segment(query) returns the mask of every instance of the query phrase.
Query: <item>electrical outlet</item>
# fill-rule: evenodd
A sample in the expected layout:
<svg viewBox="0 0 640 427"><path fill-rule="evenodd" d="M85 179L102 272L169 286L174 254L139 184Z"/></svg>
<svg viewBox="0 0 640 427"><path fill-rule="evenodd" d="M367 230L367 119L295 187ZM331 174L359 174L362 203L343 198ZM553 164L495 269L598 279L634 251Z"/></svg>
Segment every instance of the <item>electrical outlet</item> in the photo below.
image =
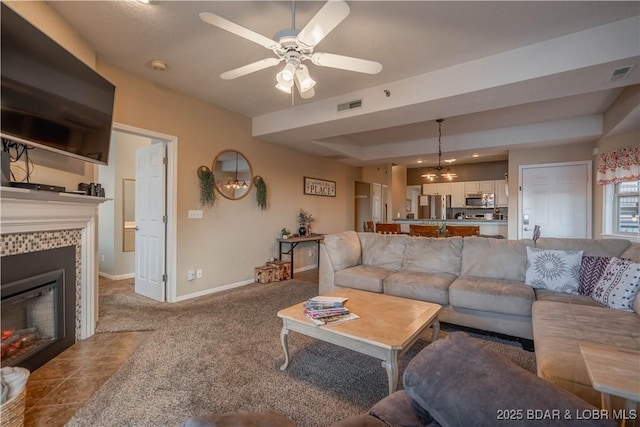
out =
<svg viewBox="0 0 640 427"><path fill-rule="evenodd" d="M188 218L191 219L202 219L203 217L203 211L201 210L189 210L188 213Z"/></svg>
<svg viewBox="0 0 640 427"><path fill-rule="evenodd" d="M194 280L196 277L195 271L193 270L188 270L187 273L187 280L190 281Z"/></svg>
<svg viewBox="0 0 640 427"><path fill-rule="evenodd" d="M197 269L196 272L196 278L198 278L198 279L203 277L203 270L201 269Z"/></svg>
<svg viewBox="0 0 640 427"><path fill-rule="evenodd" d="M104 262L105 260L105 255L103 254L101 254L101 262Z"/></svg>

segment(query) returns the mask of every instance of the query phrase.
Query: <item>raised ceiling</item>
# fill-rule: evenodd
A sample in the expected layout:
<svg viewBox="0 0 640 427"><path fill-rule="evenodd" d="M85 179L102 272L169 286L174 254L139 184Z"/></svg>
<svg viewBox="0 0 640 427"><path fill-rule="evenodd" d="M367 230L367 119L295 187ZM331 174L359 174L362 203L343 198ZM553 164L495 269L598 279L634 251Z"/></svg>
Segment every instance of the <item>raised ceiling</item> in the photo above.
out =
<svg viewBox="0 0 640 427"><path fill-rule="evenodd" d="M220 80L220 73L274 55L261 46L202 22L199 12L212 12L268 37L292 26L292 1L160 1L147 5L131 0L117 1L47 1L95 50L99 59L155 82L253 118L254 137L356 166L388 162L414 166L419 158L427 165L437 163L437 118L443 118L443 149L448 157L456 157L459 162L470 162L472 153L482 154L476 161L503 159L513 147L538 147L595 140L605 132L602 115L627 86L640 84L640 2L586 1L473 2L385 1L348 1L352 12L315 49L319 51L375 60L384 66L377 76L307 65L316 82L316 96L309 100L293 99L275 88L275 75L280 67L266 69L234 80ZM325 2L299 1L295 3L296 29L301 29ZM624 80L608 81L615 68L634 66ZM361 99L361 108L338 112L337 105ZM613 130L619 132L638 125L636 107L624 127ZM169 65L164 73L151 69L150 62L158 58Z"/></svg>

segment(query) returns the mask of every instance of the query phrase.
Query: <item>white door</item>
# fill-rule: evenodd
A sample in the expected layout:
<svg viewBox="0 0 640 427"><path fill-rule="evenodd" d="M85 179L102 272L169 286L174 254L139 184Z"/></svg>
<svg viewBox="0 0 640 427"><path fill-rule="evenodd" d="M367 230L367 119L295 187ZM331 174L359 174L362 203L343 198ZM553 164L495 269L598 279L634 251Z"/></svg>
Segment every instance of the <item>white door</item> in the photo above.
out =
<svg viewBox="0 0 640 427"><path fill-rule="evenodd" d="M136 238L135 293L160 301L165 301L165 272L166 212L165 189L166 185L165 148L164 143L157 143L136 150L136 204L135 208Z"/></svg>
<svg viewBox="0 0 640 427"><path fill-rule="evenodd" d="M565 163L524 166L520 167L521 196L518 238L532 238L534 226L540 225L541 237L591 238L591 161L576 163Z"/></svg>

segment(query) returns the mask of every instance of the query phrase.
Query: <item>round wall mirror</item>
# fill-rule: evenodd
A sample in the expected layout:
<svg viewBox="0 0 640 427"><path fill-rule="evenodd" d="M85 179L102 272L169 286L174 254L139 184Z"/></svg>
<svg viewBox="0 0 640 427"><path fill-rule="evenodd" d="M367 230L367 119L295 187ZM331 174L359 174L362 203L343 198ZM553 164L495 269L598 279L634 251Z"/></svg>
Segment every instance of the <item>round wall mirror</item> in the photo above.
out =
<svg viewBox="0 0 640 427"><path fill-rule="evenodd" d="M233 200L241 199L249 193L251 189L253 178L252 169L246 157L236 150L227 150L220 153L214 161L212 169L215 177L216 190L226 198Z"/></svg>

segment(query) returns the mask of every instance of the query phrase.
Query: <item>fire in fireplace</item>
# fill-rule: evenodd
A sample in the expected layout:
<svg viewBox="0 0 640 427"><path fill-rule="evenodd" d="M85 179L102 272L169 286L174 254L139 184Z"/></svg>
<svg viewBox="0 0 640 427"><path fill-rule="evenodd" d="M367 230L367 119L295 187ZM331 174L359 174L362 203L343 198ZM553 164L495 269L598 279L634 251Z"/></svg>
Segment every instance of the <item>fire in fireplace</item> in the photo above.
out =
<svg viewBox="0 0 640 427"><path fill-rule="evenodd" d="M64 350L75 342L75 247L71 246L41 251L2 257L1 283L0 287L1 299L0 366L20 366L33 371Z"/></svg>
<svg viewBox="0 0 640 427"><path fill-rule="evenodd" d="M16 366L22 360L45 347L59 338L60 311L57 306L58 295L58 289L63 287L64 269L20 280L3 286L3 291L1 321L2 329L1 333L0 360L1 366Z"/></svg>

